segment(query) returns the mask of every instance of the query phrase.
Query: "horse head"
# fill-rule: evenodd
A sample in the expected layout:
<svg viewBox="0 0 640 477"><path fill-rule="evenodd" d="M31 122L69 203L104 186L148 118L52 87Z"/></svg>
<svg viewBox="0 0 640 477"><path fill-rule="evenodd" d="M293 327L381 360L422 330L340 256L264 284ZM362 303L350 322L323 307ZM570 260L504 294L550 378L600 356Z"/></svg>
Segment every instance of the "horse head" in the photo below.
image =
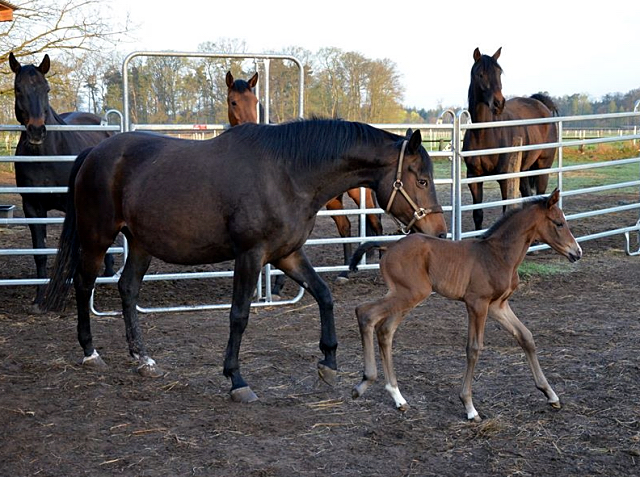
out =
<svg viewBox="0 0 640 477"><path fill-rule="evenodd" d="M582 256L582 250L570 230L563 212L558 205L560 194L559 190L555 189L540 206L544 213L536 223L537 240L547 244L552 248L572 262L579 260Z"/></svg>
<svg viewBox="0 0 640 477"><path fill-rule="evenodd" d="M26 128L26 133L29 143L33 145L41 145L46 137L46 128L45 123L47 116L51 114L48 95L50 88L45 76L50 68L50 60L47 54L38 66L32 65L21 65L11 52L9 58L10 67L15 74L14 90L15 96L15 113L17 121Z"/></svg>
<svg viewBox="0 0 640 477"><path fill-rule="evenodd" d="M482 55L478 47L473 52L474 64L471 70L471 83L469 89L469 106L470 110L474 110L474 105L483 104L490 108L491 112L495 115L500 115L504 109L505 99L502 93L501 77L502 69L497 61L501 53L501 46L492 56Z"/></svg>
<svg viewBox="0 0 640 477"><path fill-rule="evenodd" d="M387 194L379 187L376 193L380 200L386 201L386 211L403 222L402 230L407 233L414 231L442 238L446 237L447 230L442 208L437 201L432 162L427 152L423 146L420 130L412 131L408 129L406 138L402 143L397 162L397 168L393 171L396 180L391 180L391 174L383 180L384 184L392 183L392 190Z"/></svg>
<svg viewBox="0 0 640 477"><path fill-rule="evenodd" d="M257 106L258 100L252 90L256 86L258 79L258 74L257 72L247 81L239 79L235 80L231 72L229 70L226 75L226 82L228 89L227 100L229 121L231 126L247 123L258 123Z"/></svg>

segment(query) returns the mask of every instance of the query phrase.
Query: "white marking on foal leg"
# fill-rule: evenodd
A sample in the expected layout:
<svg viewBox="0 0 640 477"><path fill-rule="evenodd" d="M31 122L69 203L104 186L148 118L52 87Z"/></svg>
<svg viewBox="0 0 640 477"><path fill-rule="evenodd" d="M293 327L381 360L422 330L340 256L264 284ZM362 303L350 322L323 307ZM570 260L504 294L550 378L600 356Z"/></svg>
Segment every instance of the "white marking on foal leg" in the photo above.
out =
<svg viewBox="0 0 640 477"><path fill-rule="evenodd" d="M391 386L390 384L386 384L385 389L390 393L394 400L396 405L396 408L402 411L406 411L408 407L407 401L403 397L400 392L398 386Z"/></svg>
<svg viewBox="0 0 640 477"><path fill-rule="evenodd" d="M476 421L480 421L481 419L473 404L471 404L468 406L465 405L467 413L467 419L470 420Z"/></svg>

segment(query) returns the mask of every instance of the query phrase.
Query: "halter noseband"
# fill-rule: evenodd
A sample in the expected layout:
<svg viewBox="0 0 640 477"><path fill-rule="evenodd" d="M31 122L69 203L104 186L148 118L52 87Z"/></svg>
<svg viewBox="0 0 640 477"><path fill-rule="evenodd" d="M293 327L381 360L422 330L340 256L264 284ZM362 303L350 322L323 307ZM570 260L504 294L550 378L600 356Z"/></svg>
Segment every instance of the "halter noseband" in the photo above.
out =
<svg viewBox="0 0 640 477"><path fill-rule="evenodd" d="M412 226L418 221L433 213L443 213L442 207L438 205L428 209L421 208L414 202L403 187L402 176L402 169L405 152L408 141L404 139L399 156L397 173L396 174L396 179L393 184L393 189L387 205L385 209L399 226L399 230L404 234L408 234ZM406 226L401 224L400 221L393 216L390 211L391 206L398 192L401 193L414 210L413 218L411 220Z"/></svg>

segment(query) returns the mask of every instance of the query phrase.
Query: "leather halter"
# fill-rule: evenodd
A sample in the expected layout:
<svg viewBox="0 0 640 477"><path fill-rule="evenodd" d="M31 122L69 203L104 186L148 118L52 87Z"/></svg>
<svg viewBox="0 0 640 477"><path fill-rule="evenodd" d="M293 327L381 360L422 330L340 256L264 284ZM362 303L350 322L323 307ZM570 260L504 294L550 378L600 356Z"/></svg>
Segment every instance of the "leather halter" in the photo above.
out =
<svg viewBox="0 0 640 477"><path fill-rule="evenodd" d="M432 208L426 209L418 206L411 198L403 187L402 176L402 169L405 152L408 141L404 139L399 156L397 173L396 174L396 179L393 184L393 189L387 205L385 209L399 226L399 230L404 234L409 234L412 226L418 221L433 213L443 213L442 207L439 205L433 206ZM391 206L398 192L400 192L411 206L414 211L413 217L407 225L402 225L400 221L393 216L390 211Z"/></svg>

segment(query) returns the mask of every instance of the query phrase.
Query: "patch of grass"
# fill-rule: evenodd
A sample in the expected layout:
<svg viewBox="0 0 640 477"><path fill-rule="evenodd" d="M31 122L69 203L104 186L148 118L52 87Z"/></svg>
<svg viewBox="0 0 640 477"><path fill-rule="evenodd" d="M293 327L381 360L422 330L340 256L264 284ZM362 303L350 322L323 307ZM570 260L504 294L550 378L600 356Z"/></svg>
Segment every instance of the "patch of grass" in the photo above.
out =
<svg viewBox="0 0 640 477"><path fill-rule="evenodd" d="M536 277L548 278L558 274L567 273L569 269L565 266L558 264L544 264L528 261L524 261L519 267L518 271L520 278L525 279Z"/></svg>

